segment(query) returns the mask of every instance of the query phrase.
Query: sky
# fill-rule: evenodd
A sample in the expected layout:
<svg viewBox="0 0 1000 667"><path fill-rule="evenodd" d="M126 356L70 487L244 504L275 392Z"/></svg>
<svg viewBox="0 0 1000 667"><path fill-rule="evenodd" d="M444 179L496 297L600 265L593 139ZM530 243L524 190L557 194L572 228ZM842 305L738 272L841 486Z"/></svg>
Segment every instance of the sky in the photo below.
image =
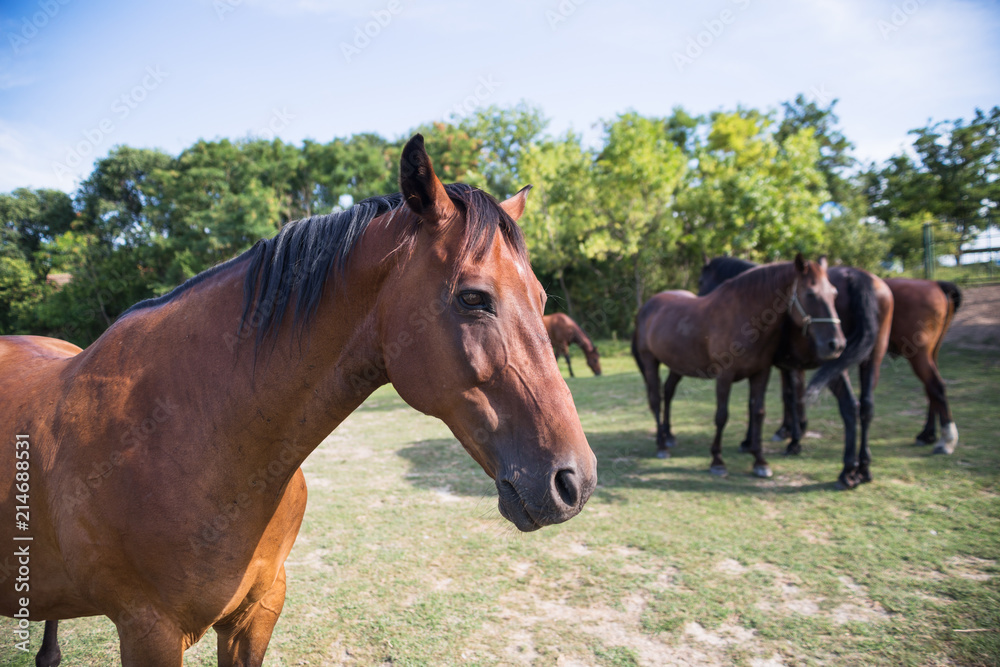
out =
<svg viewBox="0 0 1000 667"><path fill-rule="evenodd" d="M365 131L398 138L419 124L468 113L481 105L513 105L524 100L543 109L554 135L572 129L593 146L601 141L601 121L630 110L662 117L679 105L695 115L742 106L773 110L800 93L824 106L837 99L835 110L859 161L884 160L909 145L908 131L935 121L965 117L1000 104L1000 2L976 0L707 0L702 2L578 0L518 0L474 3L445 0L177 0L165 2L57 0L0 0L0 193L19 187L54 187L70 192L116 144L161 149L175 155L199 139L274 137L296 144L307 138L323 142Z"/></svg>

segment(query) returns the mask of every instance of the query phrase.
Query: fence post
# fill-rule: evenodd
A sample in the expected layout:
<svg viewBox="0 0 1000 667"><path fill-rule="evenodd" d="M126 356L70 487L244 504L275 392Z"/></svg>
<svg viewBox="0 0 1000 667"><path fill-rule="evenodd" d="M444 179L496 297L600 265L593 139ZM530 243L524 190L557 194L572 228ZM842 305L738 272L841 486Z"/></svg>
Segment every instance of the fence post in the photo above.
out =
<svg viewBox="0 0 1000 667"><path fill-rule="evenodd" d="M934 274L934 257L933 236L931 223L923 223L923 230L924 260L924 273L925 279L933 280Z"/></svg>

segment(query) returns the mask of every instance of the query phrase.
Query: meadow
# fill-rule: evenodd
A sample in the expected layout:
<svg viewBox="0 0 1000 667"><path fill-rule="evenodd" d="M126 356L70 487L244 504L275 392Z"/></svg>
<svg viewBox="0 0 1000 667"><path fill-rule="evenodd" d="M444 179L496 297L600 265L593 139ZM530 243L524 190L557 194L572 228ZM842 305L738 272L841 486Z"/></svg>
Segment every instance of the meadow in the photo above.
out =
<svg viewBox="0 0 1000 667"><path fill-rule="evenodd" d="M810 410L810 436L800 457L783 457L783 443L765 443L775 477L763 480L749 476L751 458L736 451L746 426L746 382L734 387L723 448L731 476L720 480L707 474L714 407L714 383L686 378L678 387L674 411L678 446L670 460L654 459L653 423L640 377L624 342L600 341L605 375L592 377L577 350L577 378L567 379L599 466L599 486L584 511L571 522L522 535L498 515L494 486L440 422L412 411L389 386L381 388L313 453L304 466L311 494L303 528L287 563L288 598L265 659L265 665L555 665L1000 665L1000 451L996 445L999 428L1000 353L944 347L940 361L962 440L953 457L934 457L912 440L922 426L926 404L922 388L904 360L885 360L872 430L873 482L853 491L835 490L842 449L842 426L830 394ZM107 618L86 618L60 623L63 666L119 664L117 635ZM33 666L33 656L12 650L11 619L1 619L0 663ZM186 665L215 665L215 636L212 630L184 656ZM777 376L771 375L765 436L781 422ZM33 625L33 647L41 641L41 623Z"/></svg>

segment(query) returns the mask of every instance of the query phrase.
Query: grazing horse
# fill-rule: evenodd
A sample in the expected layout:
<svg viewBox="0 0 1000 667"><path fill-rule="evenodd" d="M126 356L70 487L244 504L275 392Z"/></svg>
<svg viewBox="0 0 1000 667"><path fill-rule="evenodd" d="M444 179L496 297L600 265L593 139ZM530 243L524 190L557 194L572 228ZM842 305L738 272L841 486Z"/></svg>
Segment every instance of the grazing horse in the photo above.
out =
<svg viewBox="0 0 1000 667"><path fill-rule="evenodd" d="M892 292L896 306L893 317L888 352L894 356L903 356L908 360L915 374L922 381L929 403L925 427L916 437L916 445L935 444L936 421L940 422L941 434L932 451L936 454L952 454L958 443L958 432L946 397L945 384L937 365L938 353L949 326L962 301L961 290L952 282L894 278L885 281Z"/></svg>
<svg viewBox="0 0 1000 667"><path fill-rule="evenodd" d="M301 462L376 388L389 382L414 409L442 419L497 486L500 513L523 532L565 521L578 514L596 486L596 461L541 324L546 295L532 272L517 219L524 210L527 188L502 203L464 184L442 185L417 134L404 146L400 167L400 194L366 200L343 212L294 222L240 256L193 278L169 294L134 305L86 350L31 336L0 337L0 420L29 463L0 484L0 516L14 517L17 505L30 505L30 524L18 531L13 520L0 522L0 544L30 546L30 606L12 585L0 587L0 614L39 621L105 614L116 624L124 666L178 667L186 649L215 627L220 665L260 665L285 596L284 562L301 524L306 498ZM0 447L0 471L15 471L15 446Z"/></svg>
<svg viewBox="0 0 1000 667"><path fill-rule="evenodd" d="M834 301L836 291L827 279L826 262L807 262L798 254L795 261L762 266L726 283L709 295L699 297L687 291L661 292L647 301L637 315L631 349L646 383L649 404L657 425L657 456L665 458L675 442L670 425L670 406L677 383L684 376L716 379L716 433L711 447L712 461L710 473L721 476L727 473L721 454L721 437L728 415L728 400L732 383L748 377L750 386L749 450L755 457L753 472L757 477L769 477L772 473L762 454L760 435L764 414L764 396L770 370L786 323L801 330L816 358L829 359L840 356L846 342L835 314ZM660 419L659 363L668 366L669 374L664 386L664 418Z"/></svg>
<svg viewBox="0 0 1000 667"><path fill-rule="evenodd" d="M569 345L573 343L581 347L585 355L587 364L596 376L601 376L600 356L597 349L576 322L564 313L555 313L543 317L544 324L552 344L556 357L563 356L566 361L570 376L574 378L569 355Z"/></svg>
<svg viewBox="0 0 1000 667"><path fill-rule="evenodd" d="M788 329L773 363L782 370L782 390L785 413L783 428L791 439L786 451L788 455L801 453L801 438L806 429L804 369L820 367L810 383L808 393L814 398L824 386L829 386L836 397L845 428L844 467L838 478L838 487L851 488L871 480L868 434L874 411L874 389L877 384L881 362L887 350L894 309L892 294L884 281L865 271L850 267L834 267L829 270L829 279L837 290L836 308L848 340L844 352L838 359L824 363L812 355L807 341L793 328ZM727 256L712 259L703 267L699 281L699 292L708 294L727 280L759 265ZM861 399L859 404L851 385L848 368L859 365L861 384ZM857 436L859 420L861 428L860 442ZM749 432L743 448L749 446Z"/></svg>

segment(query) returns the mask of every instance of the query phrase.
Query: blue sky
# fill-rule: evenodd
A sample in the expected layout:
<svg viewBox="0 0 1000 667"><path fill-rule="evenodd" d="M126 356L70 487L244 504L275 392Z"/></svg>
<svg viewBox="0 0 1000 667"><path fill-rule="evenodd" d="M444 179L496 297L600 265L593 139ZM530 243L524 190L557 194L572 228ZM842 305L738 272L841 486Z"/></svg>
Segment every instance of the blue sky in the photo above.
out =
<svg viewBox="0 0 1000 667"><path fill-rule="evenodd" d="M963 0L710 0L703 2L544 0L484 3L404 0L177 0L170 2L55 0L3 0L0 21L0 192L23 186L72 189L114 145L123 143L176 153L200 138L277 136L286 141L320 140L371 130L393 138L420 124L478 104L513 104L523 99L542 107L554 133L573 128L591 142L599 141L598 121L630 109L662 116L679 104L695 114L742 105L770 109L800 93L824 103L837 97L842 127L862 160L882 160L908 144L907 131L933 120L971 117L975 108L1000 105L1000 3Z"/></svg>

